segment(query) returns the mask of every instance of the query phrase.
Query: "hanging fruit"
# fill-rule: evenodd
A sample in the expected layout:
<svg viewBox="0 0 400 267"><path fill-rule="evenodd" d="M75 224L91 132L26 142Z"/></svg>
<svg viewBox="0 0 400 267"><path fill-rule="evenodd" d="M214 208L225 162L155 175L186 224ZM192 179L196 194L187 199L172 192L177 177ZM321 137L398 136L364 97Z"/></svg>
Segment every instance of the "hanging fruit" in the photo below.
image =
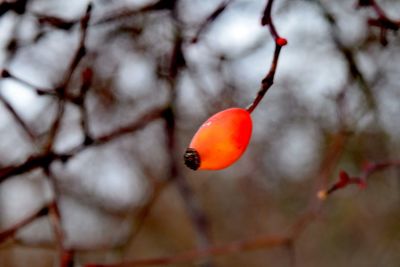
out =
<svg viewBox="0 0 400 267"><path fill-rule="evenodd" d="M194 136L184 155L185 164L190 168L194 170L217 170L225 168L237 161L247 148L252 132L252 122L250 114L247 110L240 108L230 108L214 115L202 124Z"/></svg>

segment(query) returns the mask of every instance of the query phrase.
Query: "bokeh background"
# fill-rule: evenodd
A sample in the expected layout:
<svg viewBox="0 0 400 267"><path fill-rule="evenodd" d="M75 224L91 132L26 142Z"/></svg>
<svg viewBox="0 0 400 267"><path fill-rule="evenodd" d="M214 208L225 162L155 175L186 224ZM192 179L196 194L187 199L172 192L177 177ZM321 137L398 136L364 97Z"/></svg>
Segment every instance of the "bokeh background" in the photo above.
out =
<svg viewBox="0 0 400 267"><path fill-rule="evenodd" d="M365 163L400 159L400 38L396 32L369 25L367 19L377 17L372 8L356 8L358 1L275 0L273 18L278 31L290 43L282 49L274 84L252 116L254 122L253 135L247 151L235 165L220 171L192 171L184 166L182 157L187 145L200 124L214 113L229 107L246 107L253 100L270 65L275 45L268 29L259 24L266 1L236 0L226 2L214 0L178 0L171 11L166 4L154 7L152 1L94 0L85 42L86 53L75 68L69 69L81 38L80 18L84 15L89 1L76 0L66 1L30 0L2 2L0 22L0 66L14 76L0 79L0 164L2 168L18 165L44 149L55 121L60 117L59 126L51 144L55 153L65 153L81 145L85 138L106 135L142 119L149 110L169 106L169 115L143 121L141 129L130 129L126 134L114 136L100 145L83 147L65 162L54 160L47 170L41 166L25 173L9 177L0 183L0 230L4 231L55 199L60 213L60 225L65 235L61 242L63 247L73 252L74 266L83 266L88 262L111 263L132 259L172 256L183 251L270 235L285 235L312 206L322 206L293 240L293 247L281 246L250 251L240 251L202 261L187 262L170 266L256 267L261 266L400 266L400 173L394 167L370 175L366 189L350 186L333 194L322 204L315 194L336 181L340 168L355 176L362 174ZM49 216L42 216L22 228L0 244L0 266L58 266L59 250ZM49 92L58 86L68 72L73 71L66 87L67 95L81 95L82 72L89 69L93 74L82 105L66 98L63 113L59 114L60 98L47 94L37 94L38 89ZM377 1L390 18L400 20L400 2L395 0ZM204 22L222 3L224 11L208 24ZM3 7L14 4L19 7L9 10Z"/></svg>

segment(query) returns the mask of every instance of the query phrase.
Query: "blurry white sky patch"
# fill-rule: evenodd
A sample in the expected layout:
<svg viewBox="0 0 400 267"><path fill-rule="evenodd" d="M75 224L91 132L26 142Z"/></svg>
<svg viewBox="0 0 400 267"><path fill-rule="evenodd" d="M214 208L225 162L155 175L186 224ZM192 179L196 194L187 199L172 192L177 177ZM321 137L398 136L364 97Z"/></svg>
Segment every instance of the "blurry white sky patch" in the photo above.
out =
<svg viewBox="0 0 400 267"><path fill-rule="evenodd" d="M12 63L8 66L4 66L5 62L1 62L0 69L5 67L17 77L41 89L52 88L59 81L68 65L71 59L71 56L74 51L71 47L75 47L77 42L77 35L59 31L55 31L53 34L49 34L38 43L21 48L14 57ZM1 92L4 96L24 119L29 121L35 118L38 114L49 102L49 98L37 95L35 90L11 79L2 79L0 82ZM33 26L27 23L22 28L30 28ZM4 46L8 39L0 39ZM5 55L0 52L0 58L4 59ZM57 80L52 80L53 77L57 77Z"/></svg>
<svg viewBox="0 0 400 267"><path fill-rule="evenodd" d="M0 38L0 65L1 67L4 63L4 62L6 55L7 54L3 53L4 49L9 38L9 35L12 30L15 23L14 19L0 19L0 27L1 31ZM5 17L9 14L5 14L1 17ZM0 3L2 2L1 0Z"/></svg>
<svg viewBox="0 0 400 267"><path fill-rule="evenodd" d="M48 182L40 177L40 172L34 172L34 173L13 178L3 183L0 187L0 207L1 223L0 227L3 229L10 226L32 214L41 208L51 199L52 195Z"/></svg>
<svg viewBox="0 0 400 267"><path fill-rule="evenodd" d="M302 13L295 10L277 19L279 33L288 39L288 45L282 51L278 66L277 77L281 76L289 75L298 80L307 81L308 85L308 92L301 93L308 93L313 95L328 94L326 90L328 84L330 88L340 86L344 81L346 68L342 59L332 46L330 33L325 21L321 18L320 14L314 5L302 5Z"/></svg>
<svg viewBox="0 0 400 267"><path fill-rule="evenodd" d="M185 11L181 13L181 19L187 23L194 24L199 24L203 22L223 1L221 0L182 0L178 2L180 8Z"/></svg>
<svg viewBox="0 0 400 267"><path fill-rule="evenodd" d="M59 181L67 186L74 185L73 189L78 191L77 194L82 195L83 198L89 198L107 208L111 210L121 211L135 208L141 204L147 194L147 189L146 182L143 178L141 173L134 162L129 160L130 157L125 157L124 153L117 147L112 147L107 146L103 148L95 148L89 149L79 154L70 160L65 167L62 168L58 176L63 178Z"/></svg>
<svg viewBox="0 0 400 267"><path fill-rule="evenodd" d="M54 242L54 234L52 226L48 217L43 217L33 221L33 222L24 227L20 230L19 230L17 234L18 238L22 239L24 243L29 244L35 245L36 244L48 244Z"/></svg>
<svg viewBox="0 0 400 267"><path fill-rule="evenodd" d="M261 27L259 19L260 18L250 13L240 13L237 11L223 15L219 20L217 20L206 36L206 38L210 46L215 50L229 54L241 51L243 48L251 46L258 38L261 34L265 33L266 29Z"/></svg>
<svg viewBox="0 0 400 267"><path fill-rule="evenodd" d="M321 138L317 131L311 127L313 125L298 125L292 124L281 137L280 140L274 143L274 151L277 151L281 170L283 175L295 179L299 179L305 177L314 171L315 166L318 166L319 160L316 156L318 153L320 141L318 140Z"/></svg>
<svg viewBox="0 0 400 267"><path fill-rule="evenodd" d="M27 120L31 120L35 118L48 102L46 98L42 96L38 96L35 91L30 88L28 88L20 83L9 79L0 81L1 87L1 92L3 95L17 111L23 118Z"/></svg>
<svg viewBox="0 0 400 267"><path fill-rule="evenodd" d="M83 142L84 136L80 122L81 116L79 109L74 105L66 105L66 111L62 121L56 141L54 145L56 151L65 151L79 145Z"/></svg>
<svg viewBox="0 0 400 267"><path fill-rule="evenodd" d="M121 244L126 240L131 228L131 222L123 217L107 214L89 206L83 204L76 200L67 197L63 197L60 203L63 221L63 226L66 233L67 242L68 246L74 247L74 246L86 248L107 247L112 247L116 245Z"/></svg>
<svg viewBox="0 0 400 267"><path fill-rule="evenodd" d="M42 1L33 1L32 9L36 12L47 14L51 14L53 16L58 16L62 18L69 19L74 19L82 15L88 4L90 0L79 0L57 1Z"/></svg>
<svg viewBox="0 0 400 267"><path fill-rule="evenodd" d="M121 63L119 67L119 79L116 80L117 86L122 89L125 94L131 98L139 98L149 93L155 86L153 82L155 80L153 67L145 57L139 55L131 54L129 56L125 55L123 59L121 59Z"/></svg>

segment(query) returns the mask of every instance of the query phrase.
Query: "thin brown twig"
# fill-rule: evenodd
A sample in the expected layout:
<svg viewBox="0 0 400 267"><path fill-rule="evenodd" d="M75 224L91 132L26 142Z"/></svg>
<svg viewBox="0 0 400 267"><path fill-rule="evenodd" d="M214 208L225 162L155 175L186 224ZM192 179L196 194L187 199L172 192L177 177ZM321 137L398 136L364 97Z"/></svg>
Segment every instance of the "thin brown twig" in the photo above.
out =
<svg viewBox="0 0 400 267"><path fill-rule="evenodd" d="M157 107L150 110L143 114L134 122L116 129L108 133L99 136L94 138L92 143L88 144L82 144L79 146L66 152L66 154L70 154L72 155L76 153L81 151L87 147L92 146L97 146L105 144L113 140L135 132L143 128L149 124L149 123L161 118L163 115L166 109L165 107Z"/></svg>
<svg viewBox="0 0 400 267"><path fill-rule="evenodd" d="M202 22L194 37L191 40L192 43L197 43L200 37L212 24L226 9L233 1L234 0L227 0L223 2Z"/></svg>
<svg viewBox="0 0 400 267"><path fill-rule="evenodd" d="M45 15L38 13L32 12L33 15L37 17L38 23L42 25L48 25L54 27L58 29L66 30L70 30L73 26L79 22L79 19L66 19L58 17L53 16Z"/></svg>

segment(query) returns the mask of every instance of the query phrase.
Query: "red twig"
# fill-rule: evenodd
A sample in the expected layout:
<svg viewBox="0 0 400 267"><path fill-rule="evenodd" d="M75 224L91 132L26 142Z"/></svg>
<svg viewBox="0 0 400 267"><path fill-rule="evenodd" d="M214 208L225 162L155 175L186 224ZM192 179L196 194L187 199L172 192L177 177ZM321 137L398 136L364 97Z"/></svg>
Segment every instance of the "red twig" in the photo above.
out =
<svg viewBox="0 0 400 267"><path fill-rule="evenodd" d="M321 199L325 199L327 196L340 189L342 189L352 184L358 185L361 188L365 188L367 185L367 179L375 172L389 168L400 168L400 161L386 161L388 162L373 163L369 163L365 164L362 171L360 175L355 177L350 177L347 172L342 170L339 174L339 178L337 182L333 184L330 188L326 190L322 190L318 192L318 197Z"/></svg>
<svg viewBox="0 0 400 267"><path fill-rule="evenodd" d="M271 12L272 14L272 7L274 0L268 0L267 4L264 11L261 21L262 26L269 26L269 29L271 34L274 39L276 44L282 46L286 45L287 44L287 40L281 37L280 36L277 31L273 22Z"/></svg>
<svg viewBox="0 0 400 267"><path fill-rule="evenodd" d="M258 92L256 97L253 101L247 108L248 112L252 112L258 105L268 90L273 84L276 70L279 59L281 48L287 44L287 39L280 37L277 31L273 22L271 13L272 11L273 0L268 0L267 4L264 11L263 16L260 23L264 26L268 26L271 34L274 39L275 43L275 49L271 65L269 71L262 81L261 83L261 87Z"/></svg>

